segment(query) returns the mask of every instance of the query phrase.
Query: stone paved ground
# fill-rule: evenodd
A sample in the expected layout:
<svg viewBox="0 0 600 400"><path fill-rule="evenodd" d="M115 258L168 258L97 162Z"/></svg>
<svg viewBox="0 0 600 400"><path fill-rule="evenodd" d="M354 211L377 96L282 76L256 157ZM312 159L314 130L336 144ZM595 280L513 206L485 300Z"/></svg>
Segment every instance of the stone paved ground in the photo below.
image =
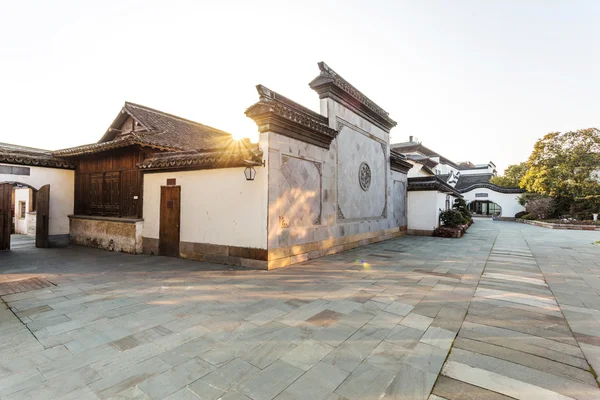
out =
<svg viewBox="0 0 600 400"><path fill-rule="evenodd" d="M250 271L177 259L128 255L81 248L37 250L23 245L10 253L0 253L0 287L15 289L14 280L38 279L17 284L26 292L3 295L0 307L0 399L168 399L281 400L304 399L346 400L365 399L600 399L600 390L590 365L600 372L600 247L591 244L600 238L600 232L558 231L514 223L479 220L462 240L406 237L384 242L277 271Z"/></svg>

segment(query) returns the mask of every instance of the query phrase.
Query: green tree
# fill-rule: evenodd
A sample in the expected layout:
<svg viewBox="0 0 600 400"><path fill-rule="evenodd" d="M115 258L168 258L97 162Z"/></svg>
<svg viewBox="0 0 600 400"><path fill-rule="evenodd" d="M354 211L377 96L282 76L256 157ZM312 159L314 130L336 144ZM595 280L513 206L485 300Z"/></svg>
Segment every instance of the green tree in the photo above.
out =
<svg viewBox="0 0 600 400"><path fill-rule="evenodd" d="M490 182L499 186L506 187L519 187L521 181L525 175L527 171L527 162L521 162L521 163L508 166L505 171L503 176L498 176L490 178Z"/></svg>
<svg viewBox="0 0 600 400"><path fill-rule="evenodd" d="M452 209L460 212L465 218L465 222L469 222L472 218L471 219L471 214L468 210L468 207L466 201L462 198L456 198L453 204Z"/></svg>
<svg viewBox="0 0 600 400"><path fill-rule="evenodd" d="M558 207L556 213L565 212L576 198L600 194L600 182L597 177L600 167L600 130L593 128L580 130L561 133L557 132L548 134L536 142L534 149L527 162L527 171L520 183L521 187L531 192L553 197Z"/></svg>

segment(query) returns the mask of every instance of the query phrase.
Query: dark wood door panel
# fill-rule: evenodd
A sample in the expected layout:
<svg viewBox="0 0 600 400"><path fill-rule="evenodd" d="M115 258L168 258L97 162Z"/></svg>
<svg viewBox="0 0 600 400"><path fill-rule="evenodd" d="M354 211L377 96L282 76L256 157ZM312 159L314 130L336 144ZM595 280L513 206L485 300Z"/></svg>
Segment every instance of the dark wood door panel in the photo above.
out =
<svg viewBox="0 0 600 400"><path fill-rule="evenodd" d="M49 240L49 212L50 190L50 185L43 185L38 192L36 202L36 247L41 248L46 248L50 247Z"/></svg>
<svg viewBox="0 0 600 400"><path fill-rule="evenodd" d="M180 200L181 190L180 186L161 186L160 213L159 242L159 255L179 257L180 228Z"/></svg>
<svg viewBox="0 0 600 400"><path fill-rule="evenodd" d="M10 249L10 238L12 221L11 208L11 199L13 187L11 184L0 184L0 250L6 250Z"/></svg>

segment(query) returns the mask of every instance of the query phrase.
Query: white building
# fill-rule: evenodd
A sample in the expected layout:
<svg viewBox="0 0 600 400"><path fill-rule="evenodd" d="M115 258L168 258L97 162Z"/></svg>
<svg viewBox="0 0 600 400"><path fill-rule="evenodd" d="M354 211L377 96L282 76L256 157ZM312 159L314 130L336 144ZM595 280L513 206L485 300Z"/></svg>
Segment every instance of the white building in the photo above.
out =
<svg viewBox="0 0 600 400"><path fill-rule="evenodd" d="M33 235L42 234L37 244L41 247L59 246L69 244L69 215L73 213L74 165L68 161L52 156L50 151L8 144L0 143L0 250L10 245L10 233L14 232ZM43 201L40 208L37 205L39 200ZM47 196L50 190L52 186L51 196ZM20 209L24 202L25 209Z"/></svg>
<svg viewBox="0 0 600 400"><path fill-rule="evenodd" d="M408 173L408 202L409 206L408 227L409 233L430 234L439 224L439 213L443 210L448 208L448 202L452 203L457 196L464 198L468 205L470 211L477 216L493 216L511 218L525 208L518 203L517 198L525 191L519 188L505 188L490 183L490 179L498 174L494 162L482 164L474 164L470 162L454 162L438 153L426 147L421 143L413 140L412 135L408 142L392 144L391 148L395 151L404 154L413 166ZM436 195L427 192L435 191Z"/></svg>

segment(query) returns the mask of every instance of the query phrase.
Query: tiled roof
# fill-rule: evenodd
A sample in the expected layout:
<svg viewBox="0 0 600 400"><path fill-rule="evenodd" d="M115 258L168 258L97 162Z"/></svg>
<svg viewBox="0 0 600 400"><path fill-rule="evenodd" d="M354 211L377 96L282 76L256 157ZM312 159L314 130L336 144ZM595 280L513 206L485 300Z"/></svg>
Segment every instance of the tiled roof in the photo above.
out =
<svg viewBox="0 0 600 400"><path fill-rule="evenodd" d="M192 121L147 107L132 103L126 102L118 116L98 143L84 145L52 152L55 156L75 156L103 151L135 144L170 151L192 150L203 151L213 150L229 146L235 140L229 133ZM131 132L125 132L120 136L122 126L130 115L139 125L138 129Z"/></svg>
<svg viewBox="0 0 600 400"><path fill-rule="evenodd" d="M246 116L254 120L258 127L261 133L269 131L324 148L329 149L330 144L337 135L337 131L329 126L329 122L327 118L295 102L280 94L269 89L262 85L257 85L256 88L259 94L259 101L248 108L245 112Z"/></svg>
<svg viewBox="0 0 600 400"><path fill-rule="evenodd" d="M458 169L460 169L458 165L451 160L447 158L417 142L404 142L400 143L395 143L390 145L391 148L395 150L404 154L418 152L426 156L431 157L440 157L441 162L452 166Z"/></svg>
<svg viewBox="0 0 600 400"><path fill-rule="evenodd" d="M408 182L407 191L430 191L435 190L444 193L450 193L455 195L461 197L460 192L439 178L439 176L429 176L425 177L418 177L408 178Z"/></svg>
<svg viewBox="0 0 600 400"><path fill-rule="evenodd" d="M110 141L99 143L88 144L71 148L64 149L53 151L52 154L56 156L68 157L101 152L105 151L137 144L141 146L156 148L163 150L179 151L180 149L176 147L170 147L161 145L147 136L143 138L137 135L131 135L131 136L119 138Z"/></svg>
<svg viewBox="0 0 600 400"><path fill-rule="evenodd" d="M190 149L201 150L205 150L219 148L227 146L232 138L230 134L221 130L144 106L128 102L126 102L124 108L132 117L138 121L145 127L152 132L147 134L141 134L141 136L146 138L153 143L161 144L167 147L174 147L186 150Z"/></svg>
<svg viewBox="0 0 600 400"><path fill-rule="evenodd" d="M525 190L517 187L513 188L502 187L489 182L493 175L494 174L474 174L472 175L461 175L455 187L457 189L462 193L464 193L476 189L486 188L500 193L524 193Z"/></svg>
<svg viewBox="0 0 600 400"><path fill-rule="evenodd" d="M407 157L400 153L390 149L390 166L392 170L405 174L412 168L412 164L407 161Z"/></svg>
<svg viewBox="0 0 600 400"><path fill-rule="evenodd" d="M194 151L196 150L161 153L157 153L141 162L137 166L143 170L187 169L200 169L219 168L238 167L256 165L262 165L262 151L255 146L252 146L249 141L245 140L236 143L228 148L210 151Z"/></svg>
<svg viewBox="0 0 600 400"><path fill-rule="evenodd" d="M71 161L66 160L53 156L49 150L40 149L4 143L0 143L0 162L2 163L22 165L70 169L74 169L75 167Z"/></svg>
<svg viewBox="0 0 600 400"><path fill-rule="evenodd" d="M379 106L347 81L331 68L323 62L318 62L320 74L308 85L319 94L320 98L325 98L329 97L334 99L371 122L388 132L398 123L389 117L389 113Z"/></svg>
<svg viewBox="0 0 600 400"><path fill-rule="evenodd" d="M488 183L493 176L492 174L472 174L474 175L468 174L470 175L461 175L455 187L460 190L476 184L483 183Z"/></svg>
<svg viewBox="0 0 600 400"><path fill-rule="evenodd" d="M412 154L407 154L406 157L411 160L419 163L430 168L436 168L434 167L438 165L438 163L430 159L429 157L420 155ZM403 154L398 148L392 148L392 150L400 153Z"/></svg>

